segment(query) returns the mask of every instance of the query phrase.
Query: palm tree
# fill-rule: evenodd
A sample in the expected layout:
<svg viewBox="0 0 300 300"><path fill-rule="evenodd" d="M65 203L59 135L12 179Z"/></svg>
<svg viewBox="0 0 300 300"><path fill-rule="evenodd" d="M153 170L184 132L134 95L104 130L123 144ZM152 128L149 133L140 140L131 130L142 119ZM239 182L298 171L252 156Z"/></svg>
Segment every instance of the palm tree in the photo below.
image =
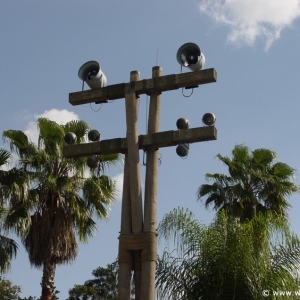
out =
<svg viewBox="0 0 300 300"><path fill-rule="evenodd" d="M3 136L10 144L11 150L19 156L17 170L19 174L17 182L12 190L9 186L1 187L1 192L9 203L9 214L6 223L14 228L17 233L21 236L32 265L38 267L43 267L42 288L42 294L41 299L51 299L53 295L55 270L57 265L68 263L74 260L77 255L77 248L76 233L80 241L86 242L94 233L97 227L94 217L101 219L108 217L108 211L115 194L115 182L103 174L105 166L116 162L119 155L99 156L100 162L99 168L92 170L90 175L86 177L86 158L68 159L63 156L64 136L67 132L74 132L77 138L77 143L84 141L87 132L90 128L84 121L71 121L63 126L44 118L40 118L37 122L39 130L39 139L37 145L30 140L25 133L19 130L12 130L4 131Z"/></svg>
<svg viewBox="0 0 300 300"><path fill-rule="evenodd" d="M272 291L285 290L298 291L299 287L300 240L291 233L285 219L281 217L275 217L271 213L255 215L249 222L241 223L235 218L227 215L223 209L209 226L203 226L188 209L177 208L165 215L158 228L159 239L173 240L176 249L171 251L167 247L162 256L158 259L157 272L157 288L160 299L188 300L205 299L223 300L236 299L243 299L250 300L265 299L264 291L270 291L270 298L273 299Z"/></svg>
<svg viewBox="0 0 300 300"><path fill-rule="evenodd" d="M298 188L292 181L295 171L291 167L284 163L280 162L274 162L277 156L275 152L267 149L257 149L251 152L248 147L244 145L238 145L233 149L231 158L218 154L217 158L223 162L228 168L229 176L217 173L213 174L206 174L207 179L213 181L213 184L204 184L199 187L198 192L198 200L205 198L205 207L213 205L215 210L220 210L224 208L230 215L239 217L242 222L252 218L258 212L264 212L269 211L286 217L287 209L291 206L286 199L294 193L298 192Z"/></svg>
<svg viewBox="0 0 300 300"><path fill-rule="evenodd" d="M7 229L4 225L3 222L7 214L7 211L5 207L5 203L1 203L0 210L0 232L6 233L4 235L0 235L0 273L2 274L6 272L10 269L10 262L12 258L16 256L17 251L18 247L17 243L12 239L7 236ZM4 149L0 149L0 186L3 182L7 182L7 179L13 174L13 170L3 170L3 167L8 164L10 157L10 153Z"/></svg>

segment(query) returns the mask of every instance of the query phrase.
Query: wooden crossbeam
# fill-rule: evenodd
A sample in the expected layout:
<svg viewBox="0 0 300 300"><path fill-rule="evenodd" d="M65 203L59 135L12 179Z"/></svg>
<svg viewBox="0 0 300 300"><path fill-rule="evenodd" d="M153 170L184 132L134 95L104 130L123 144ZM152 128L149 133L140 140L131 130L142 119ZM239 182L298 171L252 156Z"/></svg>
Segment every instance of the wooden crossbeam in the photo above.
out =
<svg viewBox="0 0 300 300"><path fill-rule="evenodd" d="M124 98L125 92L128 89L134 89L137 95L145 94L149 95L154 92L162 92L172 90L174 90L185 87L194 87L199 85L218 81L217 80L217 74L214 68L206 69L194 72L189 72L185 73L168 75L159 77L131 82L112 85L101 88L71 93L69 95L69 101L73 106L90 103L100 103L107 102L107 100L114 100Z"/></svg>
<svg viewBox="0 0 300 300"><path fill-rule="evenodd" d="M192 143L213 140L217 140L217 129L213 126L209 126L205 127L201 127L172 131L174 130L154 133L150 135L139 135L139 149L143 149L146 150L152 148L159 148L173 146L184 143ZM88 143L73 145L66 145L63 151L63 155L68 158L72 158L95 155L101 154L124 153L127 149L127 142L126 138L115 138L92 143Z"/></svg>

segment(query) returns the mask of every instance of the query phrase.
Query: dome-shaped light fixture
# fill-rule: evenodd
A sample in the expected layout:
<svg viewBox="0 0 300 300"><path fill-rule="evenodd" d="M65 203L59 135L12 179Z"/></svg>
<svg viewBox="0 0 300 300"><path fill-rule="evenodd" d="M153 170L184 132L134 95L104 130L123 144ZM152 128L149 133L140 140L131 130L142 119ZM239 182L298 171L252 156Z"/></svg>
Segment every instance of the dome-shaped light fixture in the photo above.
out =
<svg viewBox="0 0 300 300"><path fill-rule="evenodd" d="M99 164L99 160L97 156L92 156L87 159L87 164L89 168L93 169L97 168Z"/></svg>
<svg viewBox="0 0 300 300"><path fill-rule="evenodd" d="M100 138L101 134L97 130L93 129L94 130L90 130L88 133L88 139L93 142L96 142L100 140Z"/></svg>
<svg viewBox="0 0 300 300"><path fill-rule="evenodd" d="M189 120L185 118L179 118L176 123L177 128L180 129L188 129L190 124Z"/></svg>
<svg viewBox="0 0 300 300"><path fill-rule="evenodd" d="M189 145L187 144L179 144L176 148L176 152L178 156L183 157L183 158L188 156L189 150Z"/></svg>
<svg viewBox="0 0 300 300"><path fill-rule="evenodd" d="M64 137L64 141L68 144L75 144L77 140L77 135L76 137L75 133L71 132L67 132L69 133L66 133Z"/></svg>
<svg viewBox="0 0 300 300"><path fill-rule="evenodd" d="M214 125L216 121L216 118L214 114L210 113L205 113L202 118L202 121L205 125L210 126Z"/></svg>

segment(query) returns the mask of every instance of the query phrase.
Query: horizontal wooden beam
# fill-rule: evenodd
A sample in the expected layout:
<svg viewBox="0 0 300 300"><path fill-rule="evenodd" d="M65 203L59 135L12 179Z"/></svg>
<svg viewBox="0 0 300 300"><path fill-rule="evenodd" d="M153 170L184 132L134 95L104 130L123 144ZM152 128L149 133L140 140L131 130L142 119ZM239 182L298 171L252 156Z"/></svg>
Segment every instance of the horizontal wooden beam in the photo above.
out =
<svg viewBox="0 0 300 300"><path fill-rule="evenodd" d="M170 90L174 90L185 87L194 87L199 85L218 81L217 80L217 72L212 68L193 72L189 72L185 73L162 76L155 78L126 83L111 85L102 88L70 93L69 96L69 101L73 106L90 103L101 103L106 102L109 100L114 100L124 98L126 90L130 90L134 89L137 95L146 94L150 95L151 93L158 92L162 92Z"/></svg>
<svg viewBox="0 0 300 300"><path fill-rule="evenodd" d="M169 131L154 133L150 135L139 135L139 149L143 149L146 150L152 148L159 148L173 146L184 143L189 143L187 144L198 142L213 140L217 140L217 129L213 126L206 127L202 127L172 131ZM127 143L126 138L116 138L101 141L82 144L72 145L66 145L64 148L63 155L68 158L74 158L101 154L124 153L127 149Z"/></svg>

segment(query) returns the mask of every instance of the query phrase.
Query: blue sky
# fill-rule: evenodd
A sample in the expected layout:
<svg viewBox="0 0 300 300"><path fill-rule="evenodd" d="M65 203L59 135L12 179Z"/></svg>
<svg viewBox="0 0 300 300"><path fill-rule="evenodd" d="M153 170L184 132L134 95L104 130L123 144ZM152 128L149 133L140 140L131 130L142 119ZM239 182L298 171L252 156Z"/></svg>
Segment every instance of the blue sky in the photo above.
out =
<svg viewBox="0 0 300 300"><path fill-rule="evenodd" d="M229 156L234 145L244 143L252 149L268 148L276 152L279 160L288 164L300 172L300 140L297 133L300 127L299 111L300 79L300 0L197 0L182 1L176 0L154 1L81 1L77 0L53 1L10 1L0 0L0 63L1 113L0 132L9 129L20 129L26 131L34 140L36 132L36 119L42 115L62 123L72 119L82 119L101 132L102 139L125 137L125 106L123 98L101 106L93 105L70 106L67 94L81 90L81 82L77 76L78 68L87 61L94 60L99 62L109 84L128 82L131 70L139 70L141 79L151 78L152 66L159 65L163 70L163 75L181 73L176 58L177 49L184 43L193 42L199 45L206 58L205 68L215 68L218 74L218 82L200 86L189 98L183 97L181 90L162 93L160 131L176 129L176 120L181 117L188 118L192 127L202 126L201 118L205 112L215 113L218 140L190 145L190 153L187 159L180 159L173 148L160 149L161 163L159 170L158 207L158 222L167 211L179 206L188 207L205 223L209 223L215 214L212 210L208 211L196 199L197 188L205 182L205 173L226 172L226 168L214 158L218 153ZM57 267L56 286L60 292L60 299L66 299L70 288L91 278L92 270L111 262L117 257L121 199L117 199L113 207L110 220L99 222L99 233L85 245L81 244L77 260L70 265ZM20 241L20 250L7 277L22 288L22 296L40 295L41 270L31 268ZM300 195L295 195L290 200L292 207L290 213L291 227L300 235ZM146 133L147 96L140 97L139 120L139 134ZM123 169L121 165L109 171L121 187ZM299 184L298 174L294 181ZM141 167L143 179L145 169ZM2 143L0 147L8 147Z"/></svg>

